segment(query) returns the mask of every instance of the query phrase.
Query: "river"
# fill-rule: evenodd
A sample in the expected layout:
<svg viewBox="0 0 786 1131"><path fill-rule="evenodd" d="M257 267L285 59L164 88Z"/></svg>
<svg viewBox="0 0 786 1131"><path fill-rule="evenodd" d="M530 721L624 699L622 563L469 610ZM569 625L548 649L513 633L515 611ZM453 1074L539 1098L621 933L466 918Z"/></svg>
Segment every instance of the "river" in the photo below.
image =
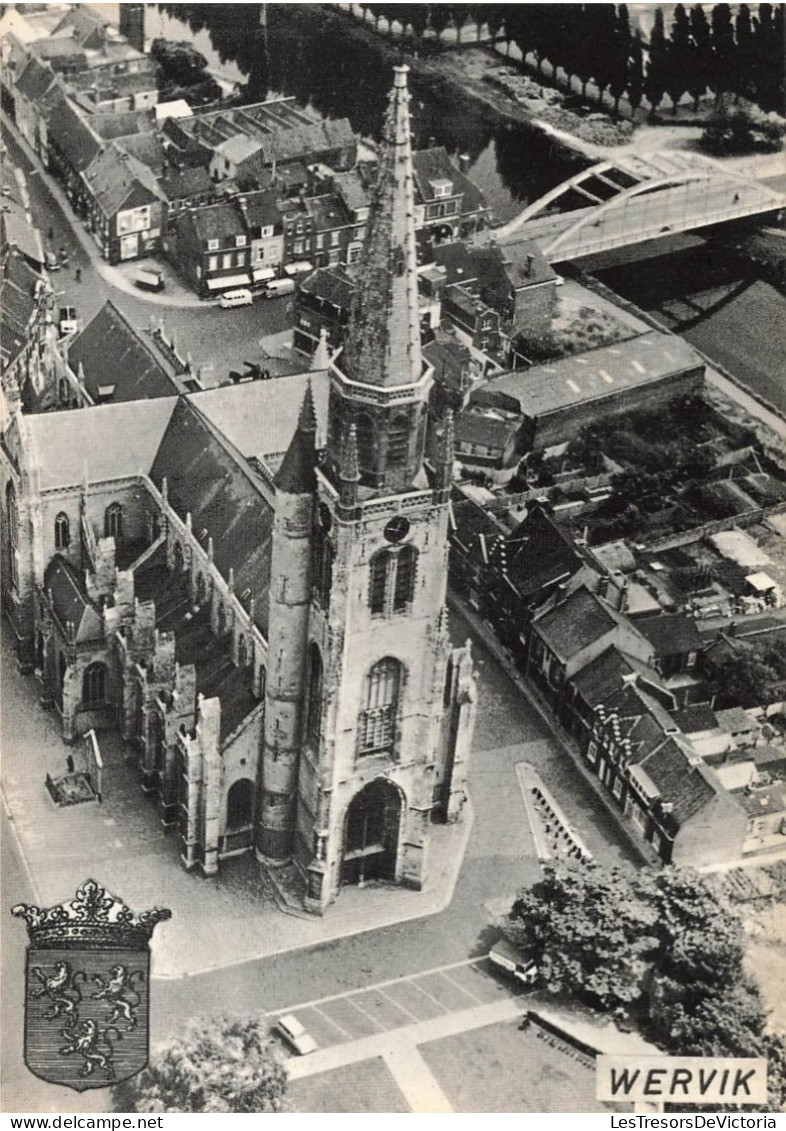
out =
<svg viewBox="0 0 786 1131"><path fill-rule="evenodd" d="M369 36L349 18L316 5L267 4L267 34L262 30L261 4L152 4L145 7L145 33L147 42L157 37L187 41L205 56L210 72L226 82L244 85L248 102L288 95L327 118L347 117L358 135L378 140L388 93L392 83L391 65L395 58L388 43ZM587 164L584 159L560 146L534 126L501 123L493 111L470 96L414 69L410 77L412 123L415 146L443 145L454 158L464 153L470 158L469 175L482 191L497 221L504 224L526 205ZM93 5L115 24L118 20L118 4Z"/></svg>

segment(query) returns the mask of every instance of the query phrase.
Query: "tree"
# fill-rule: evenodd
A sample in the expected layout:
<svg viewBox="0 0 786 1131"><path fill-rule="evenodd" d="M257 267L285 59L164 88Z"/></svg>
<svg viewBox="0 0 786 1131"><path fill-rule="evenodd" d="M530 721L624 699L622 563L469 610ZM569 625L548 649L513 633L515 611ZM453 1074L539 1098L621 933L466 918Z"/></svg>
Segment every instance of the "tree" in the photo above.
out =
<svg viewBox="0 0 786 1131"><path fill-rule="evenodd" d="M627 5L618 5L610 58L609 79L609 89L614 101L614 114L618 115L620 99L627 89L630 81L629 58L633 49L633 41L631 35Z"/></svg>
<svg viewBox="0 0 786 1131"><path fill-rule="evenodd" d="M553 993L568 992L601 1009L630 1008L641 996L647 965L645 956L655 943L651 933L652 917L641 903L635 899L629 883L621 871L607 871L591 863L579 865L556 864L544 866L544 878L532 888L518 893L505 928L506 937L525 953L530 953L537 963L546 987Z"/></svg>
<svg viewBox="0 0 786 1131"><path fill-rule="evenodd" d="M457 44L461 44L461 40L462 28L470 17L470 5L466 4L450 4L449 9L452 21L456 30L456 38Z"/></svg>
<svg viewBox="0 0 786 1131"><path fill-rule="evenodd" d="M673 113L676 115L681 97L689 89L693 60L693 46L689 19L683 4L678 4L675 9L670 42L667 51L666 89L672 102Z"/></svg>
<svg viewBox="0 0 786 1131"><path fill-rule="evenodd" d="M618 19L614 4L597 4L592 7L592 41L593 57L592 72L598 91L598 101L602 104L604 91L610 84L615 65L616 41L618 30ZM625 9L625 20L627 23L627 9Z"/></svg>
<svg viewBox="0 0 786 1131"><path fill-rule="evenodd" d="M704 9L701 4L693 6L690 13L690 35L693 48L692 64L688 78L687 90L694 100L694 112L698 112L699 102L706 91L710 81L712 53L710 29Z"/></svg>
<svg viewBox="0 0 786 1131"><path fill-rule="evenodd" d="M114 1088L115 1109L124 1112L148 1112L181 1113L204 1112L243 1113L270 1113L282 1111L287 1079L283 1058L269 1037L267 1022L254 1018L217 1018L190 1022L181 1036L174 1039L156 1055L139 1075Z"/></svg>
<svg viewBox="0 0 786 1131"><path fill-rule="evenodd" d="M651 116L655 114L666 90L667 73L666 43L663 14L659 7L655 13L653 27L650 35L648 64L646 69L645 84L645 94L650 107Z"/></svg>
<svg viewBox="0 0 786 1131"><path fill-rule="evenodd" d="M755 106L734 103L729 95L721 95L703 131L701 140L703 147L712 153L720 155L739 154L758 151L767 152L777 152L781 145L781 140L786 132L786 121L774 114L766 115Z"/></svg>
<svg viewBox="0 0 786 1131"><path fill-rule="evenodd" d="M733 651L717 660L713 665L712 682L717 692L717 704L718 708L739 706L746 708L776 702L780 699L778 673L774 667L766 662L760 651L751 646L741 644Z"/></svg>
<svg viewBox="0 0 786 1131"><path fill-rule="evenodd" d="M748 98L756 98L756 71L757 63L751 15L750 10L747 4L741 4L734 21L735 38L736 42L734 71L736 92Z"/></svg>
<svg viewBox="0 0 786 1131"><path fill-rule="evenodd" d="M726 4L718 4L713 7L711 15L711 40L712 44L711 83L714 93L718 96L734 88L734 60L735 52L734 33L730 6Z"/></svg>
<svg viewBox="0 0 786 1131"><path fill-rule="evenodd" d="M447 27L450 20L450 13L449 8L446 4L439 3L430 5L430 18L431 26L435 33L437 39L441 40L442 34Z"/></svg>

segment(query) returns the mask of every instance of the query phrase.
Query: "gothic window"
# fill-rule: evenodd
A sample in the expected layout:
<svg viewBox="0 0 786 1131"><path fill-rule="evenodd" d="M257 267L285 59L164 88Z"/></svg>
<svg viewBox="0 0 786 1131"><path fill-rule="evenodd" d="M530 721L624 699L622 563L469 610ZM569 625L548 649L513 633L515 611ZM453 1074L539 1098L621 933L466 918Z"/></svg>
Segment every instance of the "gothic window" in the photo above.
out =
<svg viewBox="0 0 786 1131"><path fill-rule="evenodd" d="M320 653L318 647L312 643L309 652L307 702L306 709L306 740L314 750L318 749L321 736L322 704L323 688L323 667Z"/></svg>
<svg viewBox="0 0 786 1131"><path fill-rule="evenodd" d="M360 413L355 420L358 458L361 471L370 471L374 469L375 464L374 424L372 418L366 414Z"/></svg>
<svg viewBox="0 0 786 1131"><path fill-rule="evenodd" d="M179 542L176 541L174 547L173 555L174 563L174 570L176 574L183 572L184 566L184 557L183 550Z"/></svg>
<svg viewBox="0 0 786 1131"><path fill-rule="evenodd" d="M391 422L388 434L388 444L387 459L388 467L392 469L406 467L409 451L409 419L406 414L399 414Z"/></svg>
<svg viewBox="0 0 786 1131"><path fill-rule="evenodd" d="M87 706L102 704L106 697L106 666L102 663L96 662L89 665L85 670L83 678L83 704Z"/></svg>
<svg viewBox="0 0 786 1131"><path fill-rule="evenodd" d="M195 597L197 605L201 606L205 601L206 596L205 581L203 575L200 573L197 578L196 584Z"/></svg>
<svg viewBox="0 0 786 1131"><path fill-rule="evenodd" d="M326 531L322 524L318 526L314 533L312 560L312 593L322 608L327 609L330 602L334 556L334 548Z"/></svg>
<svg viewBox="0 0 786 1131"><path fill-rule="evenodd" d="M10 480L6 487L6 516L8 536L9 575L12 588L16 589L18 585L17 554L18 540L18 509L15 489L13 484Z"/></svg>
<svg viewBox="0 0 786 1131"><path fill-rule="evenodd" d="M413 598L417 566L418 551L411 544L397 548L380 550L372 557L370 565L369 606L373 616L382 616L394 613L405 612L409 607Z"/></svg>
<svg viewBox="0 0 786 1131"><path fill-rule="evenodd" d="M363 704L358 721L358 753L362 755L390 752L393 746L401 680L401 664L392 657L385 657L371 668L366 678Z"/></svg>
<svg viewBox="0 0 786 1131"><path fill-rule="evenodd" d="M106 507L104 529L105 527L105 537L112 537L117 540L122 537L123 519L121 504L115 502Z"/></svg>
<svg viewBox="0 0 786 1131"><path fill-rule="evenodd" d="M258 683L258 695L260 699L264 698L266 690L266 669L265 665L260 665Z"/></svg>
<svg viewBox="0 0 786 1131"><path fill-rule="evenodd" d="M70 523L67 515L61 512L56 517L54 526L55 544L56 550L66 550L70 544Z"/></svg>
<svg viewBox="0 0 786 1131"><path fill-rule="evenodd" d="M238 664L239 668L245 668L247 661L247 650L245 638L241 633L238 642L238 648L237 652Z"/></svg>
<svg viewBox="0 0 786 1131"><path fill-rule="evenodd" d="M223 637L226 632L226 614L223 605L219 605L217 616L217 633L219 637Z"/></svg>

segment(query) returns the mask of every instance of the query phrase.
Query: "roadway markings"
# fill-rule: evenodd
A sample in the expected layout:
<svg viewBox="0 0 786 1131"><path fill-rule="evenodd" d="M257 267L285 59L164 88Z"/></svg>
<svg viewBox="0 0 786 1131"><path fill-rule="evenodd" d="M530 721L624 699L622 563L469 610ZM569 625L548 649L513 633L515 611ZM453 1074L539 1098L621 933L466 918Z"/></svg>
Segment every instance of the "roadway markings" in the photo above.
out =
<svg viewBox="0 0 786 1131"><path fill-rule="evenodd" d="M389 1035L456 1014L498 1003L502 994L509 995L485 967L486 959L470 959L462 962L386 981L378 984L277 1010L271 1015L294 1014L325 1050L382 1035Z"/></svg>

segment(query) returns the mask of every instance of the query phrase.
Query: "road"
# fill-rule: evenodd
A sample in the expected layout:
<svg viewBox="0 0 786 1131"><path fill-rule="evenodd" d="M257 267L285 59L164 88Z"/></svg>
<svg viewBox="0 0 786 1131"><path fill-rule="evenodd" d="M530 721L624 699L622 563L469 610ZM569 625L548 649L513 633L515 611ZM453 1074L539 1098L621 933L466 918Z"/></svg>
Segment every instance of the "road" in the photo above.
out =
<svg viewBox="0 0 786 1131"><path fill-rule="evenodd" d="M109 298L138 329L148 329L151 316L164 318L168 329L174 332L181 357L189 352L202 370L217 380L225 378L230 368L242 370L244 360L262 360L261 338L286 330L291 322L287 298L264 301L258 300L251 306L226 310L211 304L179 307L160 305L142 293L134 294L111 284L96 269L93 258L98 258L98 249L89 255L73 228L79 222L70 210L65 211L50 187L49 178L31 158L3 122L2 137L8 151L8 158L26 177L32 215L47 248L68 250L69 268L52 273L51 277L56 296L56 305L75 305L82 325L86 324ZM296 356L295 366L301 371L308 368L308 361ZM76 281L77 266L81 272L81 282Z"/></svg>

